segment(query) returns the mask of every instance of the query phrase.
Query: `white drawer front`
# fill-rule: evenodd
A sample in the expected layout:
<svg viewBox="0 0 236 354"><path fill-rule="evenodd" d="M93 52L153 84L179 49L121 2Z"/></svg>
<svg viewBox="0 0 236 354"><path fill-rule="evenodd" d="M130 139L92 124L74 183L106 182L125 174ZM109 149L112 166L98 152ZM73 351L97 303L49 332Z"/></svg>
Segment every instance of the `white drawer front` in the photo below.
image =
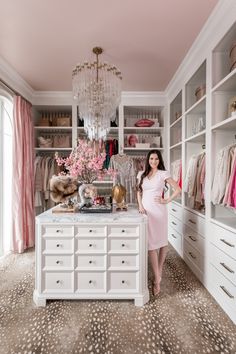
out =
<svg viewBox="0 0 236 354"><path fill-rule="evenodd" d="M192 228L203 236L205 236L205 219L202 217L198 215L187 210L184 210L184 223Z"/></svg>
<svg viewBox="0 0 236 354"><path fill-rule="evenodd" d="M125 268L129 268L138 267L139 265L139 256L137 255L109 255L108 258L108 269L113 268L121 268L119 269Z"/></svg>
<svg viewBox="0 0 236 354"><path fill-rule="evenodd" d="M211 263L224 275L236 285L236 261L234 260L223 252L213 245L212 245L210 253Z"/></svg>
<svg viewBox="0 0 236 354"><path fill-rule="evenodd" d="M116 225L110 225L112 226L108 226L108 235L115 236L119 236L117 235L123 236L127 236L125 235L132 236L139 236L139 226L133 225L124 226Z"/></svg>
<svg viewBox="0 0 236 354"><path fill-rule="evenodd" d="M74 236L74 226L72 225L46 225L42 226L42 236Z"/></svg>
<svg viewBox="0 0 236 354"><path fill-rule="evenodd" d="M203 255L204 253L204 245L205 241L204 238L191 228L189 226L185 225L184 226L183 234L185 239L195 248Z"/></svg>
<svg viewBox="0 0 236 354"><path fill-rule="evenodd" d="M225 303L230 307L232 308L232 311L235 311L236 301L236 287L218 271L215 267L211 265L210 267L211 281L211 286L213 287L213 291L215 296L220 299L221 303Z"/></svg>
<svg viewBox="0 0 236 354"><path fill-rule="evenodd" d="M180 234L175 230L171 227L169 227L169 233L168 237L169 241L174 248L175 248L180 255L182 254L182 235Z"/></svg>
<svg viewBox="0 0 236 354"><path fill-rule="evenodd" d="M94 293L99 292L106 292L106 272L77 272L76 279L77 279L76 292L80 293L81 292L90 292Z"/></svg>
<svg viewBox="0 0 236 354"><path fill-rule="evenodd" d="M211 242L214 244L223 251L236 260L236 233L231 232L219 226L212 223L211 224L211 230L210 234Z"/></svg>
<svg viewBox="0 0 236 354"><path fill-rule="evenodd" d="M58 293L73 292L74 274L74 272L44 272L43 275L43 292L46 293Z"/></svg>
<svg viewBox="0 0 236 354"><path fill-rule="evenodd" d="M81 255L83 254L76 256L76 262L75 260L76 266L76 268L81 269L88 269L93 268L91 269L101 268L106 269L106 255Z"/></svg>
<svg viewBox="0 0 236 354"><path fill-rule="evenodd" d="M139 250L139 238L120 238L110 237L108 240L108 251L111 252L125 253L134 252L138 252Z"/></svg>
<svg viewBox="0 0 236 354"><path fill-rule="evenodd" d="M173 215L180 220L182 220L183 211L182 206L180 206L174 203L171 203L169 207L169 213Z"/></svg>
<svg viewBox="0 0 236 354"><path fill-rule="evenodd" d="M81 225L77 227L76 228L76 235L79 236L84 236L88 235L89 237L94 236L106 236L106 226L102 225L90 225L92 226L86 225Z"/></svg>
<svg viewBox="0 0 236 354"><path fill-rule="evenodd" d="M133 291L138 292L138 277L139 273L137 272L109 272L108 275L108 291L111 292L126 292Z"/></svg>
<svg viewBox="0 0 236 354"><path fill-rule="evenodd" d="M77 238L76 239L76 252L79 253L106 253L106 238L93 238L79 237Z"/></svg>
<svg viewBox="0 0 236 354"><path fill-rule="evenodd" d="M43 241L43 253L55 253L59 254L64 253L73 253L74 251L74 239L72 238L61 238L57 239L51 238L44 238Z"/></svg>
<svg viewBox="0 0 236 354"><path fill-rule="evenodd" d="M54 269L67 268L73 268L74 270L74 255L44 255L43 258L43 269L46 270Z"/></svg>
<svg viewBox="0 0 236 354"><path fill-rule="evenodd" d="M171 214L169 216L169 225L175 230L179 233L182 234L183 230L183 225L182 221L181 221L175 217Z"/></svg>
<svg viewBox="0 0 236 354"><path fill-rule="evenodd" d="M183 242L183 251L184 255L188 257L191 261L192 262L202 271L203 271L204 267L204 259L202 255L201 255L199 251L198 251L194 248L184 239Z"/></svg>

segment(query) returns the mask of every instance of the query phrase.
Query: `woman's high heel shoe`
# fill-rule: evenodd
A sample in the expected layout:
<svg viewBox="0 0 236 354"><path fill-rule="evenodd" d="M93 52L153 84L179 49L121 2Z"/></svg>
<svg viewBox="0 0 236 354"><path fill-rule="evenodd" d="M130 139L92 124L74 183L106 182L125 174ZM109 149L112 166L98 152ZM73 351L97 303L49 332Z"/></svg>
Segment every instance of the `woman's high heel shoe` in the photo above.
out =
<svg viewBox="0 0 236 354"><path fill-rule="evenodd" d="M152 290L153 296L157 296L160 292L160 283L154 282L152 284Z"/></svg>

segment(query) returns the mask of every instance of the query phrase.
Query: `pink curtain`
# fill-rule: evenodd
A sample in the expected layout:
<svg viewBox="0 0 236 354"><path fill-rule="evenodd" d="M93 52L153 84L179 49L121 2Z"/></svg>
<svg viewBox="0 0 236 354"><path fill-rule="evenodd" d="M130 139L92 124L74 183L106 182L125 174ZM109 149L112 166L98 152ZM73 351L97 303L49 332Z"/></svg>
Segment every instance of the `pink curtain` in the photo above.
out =
<svg viewBox="0 0 236 354"><path fill-rule="evenodd" d="M12 214L13 220L12 245L12 251L20 253L24 252L25 249L34 246L35 234L34 195L34 133L32 119L32 106L20 96L14 96L13 118L14 116L13 123L14 124L13 131L13 177L12 200Z"/></svg>

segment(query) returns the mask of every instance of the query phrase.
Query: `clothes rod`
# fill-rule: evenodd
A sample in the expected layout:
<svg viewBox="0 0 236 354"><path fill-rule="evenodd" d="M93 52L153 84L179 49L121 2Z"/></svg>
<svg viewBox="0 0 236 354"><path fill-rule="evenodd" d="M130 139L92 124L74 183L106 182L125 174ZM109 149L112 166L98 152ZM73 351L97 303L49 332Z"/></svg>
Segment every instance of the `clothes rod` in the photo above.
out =
<svg viewBox="0 0 236 354"><path fill-rule="evenodd" d="M11 93L15 95L20 96L26 101L31 104L32 103L18 92L15 90L10 86L3 80L0 77L0 84L1 84Z"/></svg>

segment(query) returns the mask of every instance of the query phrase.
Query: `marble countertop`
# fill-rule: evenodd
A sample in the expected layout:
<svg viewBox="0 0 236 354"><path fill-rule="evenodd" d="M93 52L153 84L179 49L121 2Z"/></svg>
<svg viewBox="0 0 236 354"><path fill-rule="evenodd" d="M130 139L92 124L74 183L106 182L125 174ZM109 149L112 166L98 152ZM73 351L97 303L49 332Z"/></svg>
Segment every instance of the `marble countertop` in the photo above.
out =
<svg viewBox="0 0 236 354"><path fill-rule="evenodd" d="M52 213L52 208L36 216L36 222L43 223L72 223L76 222L81 223L120 223L143 223L147 222L147 216L145 215L139 214L137 208L133 207L129 207L127 211L114 211L111 213L103 213L99 214L99 213L94 214L94 213L89 214L89 213L84 214L80 213Z"/></svg>

